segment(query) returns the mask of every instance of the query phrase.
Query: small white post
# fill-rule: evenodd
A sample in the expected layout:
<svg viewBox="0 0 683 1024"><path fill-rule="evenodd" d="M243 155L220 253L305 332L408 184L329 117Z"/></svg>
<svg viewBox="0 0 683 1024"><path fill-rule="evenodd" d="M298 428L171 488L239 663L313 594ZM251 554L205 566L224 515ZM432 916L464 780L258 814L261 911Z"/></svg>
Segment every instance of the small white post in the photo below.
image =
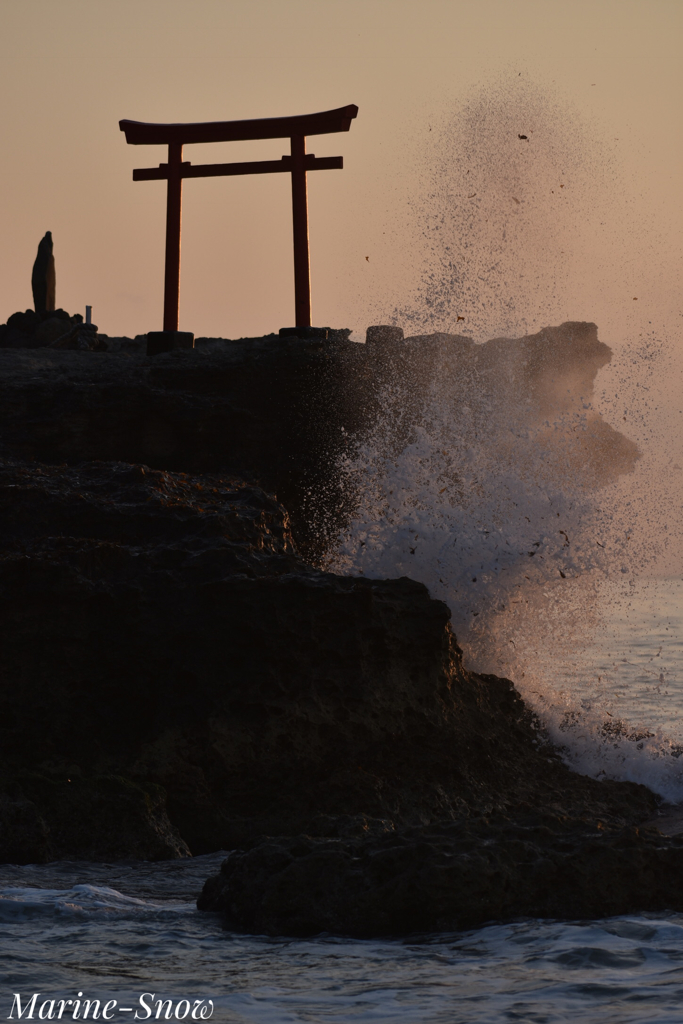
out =
<svg viewBox="0 0 683 1024"><path fill-rule="evenodd" d="M86 311L85 316L85 324L92 324L92 306L86 304L85 311Z"/></svg>

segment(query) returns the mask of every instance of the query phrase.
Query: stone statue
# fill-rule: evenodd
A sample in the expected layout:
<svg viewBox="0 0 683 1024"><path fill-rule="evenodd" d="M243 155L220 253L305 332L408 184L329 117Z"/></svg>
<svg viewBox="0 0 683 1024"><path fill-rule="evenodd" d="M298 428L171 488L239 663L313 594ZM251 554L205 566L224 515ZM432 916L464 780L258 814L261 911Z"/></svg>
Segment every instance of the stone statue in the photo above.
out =
<svg viewBox="0 0 683 1024"><path fill-rule="evenodd" d="M47 231L39 243L37 256L33 266L32 277L32 287L35 311L41 316L55 310L56 286L55 263L53 253L53 242L51 232Z"/></svg>

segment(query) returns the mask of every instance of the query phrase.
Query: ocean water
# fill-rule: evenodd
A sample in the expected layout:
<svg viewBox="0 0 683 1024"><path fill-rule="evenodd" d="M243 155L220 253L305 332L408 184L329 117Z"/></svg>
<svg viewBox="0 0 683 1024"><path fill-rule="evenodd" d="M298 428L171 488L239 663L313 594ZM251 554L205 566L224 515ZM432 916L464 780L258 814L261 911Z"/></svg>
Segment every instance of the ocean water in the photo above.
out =
<svg viewBox="0 0 683 1024"><path fill-rule="evenodd" d="M211 1019L232 1024L315 1024L319 1022L372 1022L470 1024L477 1022L631 1022L658 1021L680 1024L683 995L683 914L636 915L597 921L525 921L487 926L470 932L411 936L402 940L354 940L325 936L302 941L238 935L223 930L217 915L197 913L192 899L204 875L217 867L221 856L211 855L185 863L171 872L140 863L122 874L116 865L75 864L3 869L0 899L2 986L0 1012L6 1020L19 993L24 1013L33 993L39 993L32 1019L50 1012L49 1000L80 1000L80 1020L87 1000L110 1003L109 1019L156 1019L158 1003L163 1002L160 1019L183 1019L189 1008L206 1007ZM68 1003L63 1019L72 1019Z"/></svg>
<svg viewBox="0 0 683 1024"><path fill-rule="evenodd" d="M223 929L219 916L197 912L194 902L205 879L217 870L224 855L218 853L185 861L103 864L65 862L50 865L0 866L0 1019L9 1018L16 993L21 996L23 1012L36 991L33 1019L50 1014L50 1000L70 1000L61 1019L69 1019L77 999L82 1020L86 999L117 1003L109 1008L110 1019L155 1019L161 1002L160 1019L201 1019L201 1011L226 1024L322 1024L326 1022L420 1024L477 1024L519 1021L552 1024L579 1019L583 1024L657 1021L679 1024L683 1019L683 915L676 913L643 914L591 921L523 920L456 934L414 935L401 940L356 940L327 936L304 940L239 935ZM610 708L622 719L683 739L683 673L679 670L683 628L680 578L643 581L636 593L612 594L611 613L598 635L563 670L557 684L576 693L583 686L586 701L595 700L590 687L600 674L602 709Z"/></svg>
<svg viewBox="0 0 683 1024"><path fill-rule="evenodd" d="M683 914L632 915L599 921L522 921L503 925L494 923L470 932L411 936L402 940L354 940L325 936L304 940L236 935L222 929L217 915L197 913L192 899L203 876L218 865L220 858L213 854L185 864L174 873L160 873L155 865L132 865L127 878L117 878L117 866L70 864L3 871L0 900L2 984L0 1012L8 1020L17 993L24 1009L37 992L34 1020L43 1003L63 999L80 1000L80 1020L87 1000L110 1003L109 1019L156 1019L158 1003L163 1002L160 1019L184 1019L189 1007L206 1007L213 1020L234 1024L316 1024L324 1022L370 1022L469 1024L484 1022L630 1022L658 1021L680 1024L683 998ZM72 1019L68 1003L64 1019Z"/></svg>
<svg viewBox="0 0 683 1024"><path fill-rule="evenodd" d="M674 805L683 801L683 605L683 578L640 578L625 585L605 580L595 589L602 612L600 623L586 633L583 643L572 643L559 661L550 646L533 651L533 681L524 694L548 720L553 739L563 748L567 764L585 774L640 782ZM538 687L540 677L550 681L548 686Z"/></svg>

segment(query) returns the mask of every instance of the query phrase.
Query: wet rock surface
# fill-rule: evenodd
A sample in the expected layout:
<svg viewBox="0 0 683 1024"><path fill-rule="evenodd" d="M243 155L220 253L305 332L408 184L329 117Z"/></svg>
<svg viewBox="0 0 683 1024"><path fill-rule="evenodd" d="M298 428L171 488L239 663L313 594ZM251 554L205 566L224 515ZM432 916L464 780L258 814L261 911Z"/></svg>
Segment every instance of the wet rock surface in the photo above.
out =
<svg viewBox="0 0 683 1024"><path fill-rule="evenodd" d="M389 345L356 345L341 330L333 340L270 337L232 341L197 337L195 349L146 357L142 340L117 340L117 351L0 350L0 439L16 457L56 463L90 460L118 460L170 471L233 474L263 487L286 507L299 552L308 561L319 566L356 505L340 463L382 415L395 422L395 444L408 443L435 387L455 396L475 383L493 407L502 402L515 406L520 429L535 428L547 418L551 406L565 413L582 411L599 368L611 359L609 347L598 340L595 324L570 323L518 340L496 339L479 346L460 335L437 334L405 339ZM574 452L562 451L589 482L608 465L613 476L632 469L638 454L636 445L596 416L570 437Z"/></svg>
<svg viewBox="0 0 683 1024"><path fill-rule="evenodd" d="M263 839L247 849L234 852L224 861L220 873L207 881L197 904L202 910L223 912L227 927L271 935L309 936L323 931L365 938L477 927L488 922L524 917L596 918L645 910L680 910L683 906L683 838L664 840L659 832L628 827L616 828L541 815L526 815L515 821L471 819L395 831L365 838L330 839L307 837Z"/></svg>
<svg viewBox="0 0 683 1024"><path fill-rule="evenodd" d="M466 672L443 604L432 600L423 586L407 579L380 581L339 577L313 569L296 554L284 508L258 488L230 478L167 473L120 462L51 466L6 460L0 471L0 514L3 524L0 584L2 695L0 735L3 753L3 858L38 861L67 856L174 856L239 846L265 833L328 835L445 820L484 813L525 813L531 807L553 808L558 815L623 823L651 816L656 802L644 787L596 781L569 773L508 681Z"/></svg>
<svg viewBox="0 0 683 1024"><path fill-rule="evenodd" d="M0 440L15 457L57 463L88 460L120 460L162 470L237 475L275 494L287 509L300 550L309 558L319 559L342 519L347 501L335 461L348 444L349 434L358 429L371 413L356 400L355 389L371 371L356 374L338 354L345 351L353 362L358 346L278 337L237 342L206 342L194 350L166 353L150 358L138 351L82 353L42 349L27 351L0 350ZM357 379L353 387L341 385L349 368Z"/></svg>
<svg viewBox="0 0 683 1024"><path fill-rule="evenodd" d="M85 860L119 859L122 855L148 860L186 857L191 855L188 847L168 818L165 803L165 792L161 787L148 784L143 788L129 778L108 774L83 774L78 765L58 766L35 758L38 763L22 769L5 760L0 775L0 856L3 862L20 863L43 863L70 856Z"/></svg>
<svg viewBox="0 0 683 1024"><path fill-rule="evenodd" d="M6 460L0 471L0 514L3 524L0 582L2 695L0 730L8 797L31 801L38 810L28 831L26 859L35 859L36 842L46 857L76 855L83 847L82 827L59 810L66 795L89 779L129 779L150 806L150 853L130 852L125 830L121 830L121 855L160 856L159 835L168 831L155 786L165 789L167 818L194 854L232 848L261 834L334 834L338 819L360 814L405 825L541 805L562 814L628 821L651 815L655 801L642 786L598 782L567 772L509 681L467 673L450 627L448 609L410 579L379 581L341 577L310 568L296 553L284 508L258 488L230 478L166 473L119 462L51 466ZM182 845L171 837L164 853L173 856ZM7 847L17 859L21 843L14 837ZM112 828L100 852L110 857ZM45 781L28 780L28 769Z"/></svg>
<svg viewBox="0 0 683 1024"><path fill-rule="evenodd" d="M604 906L657 906L669 888L647 884L636 900L630 872L666 862L677 879L679 845L633 827L654 814L657 800L641 785L590 780L568 771L509 681L466 671L445 607L411 579L377 580L337 576L321 569L329 541L354 506L338 463L381 411L386 382L413 401L411 416L419 417L420 395L461 359L494 359L464 337L431 336L368 349L349 342L267 338L225 342L198 339L198 349L149 357L132 348L109 352L0 349L0 858L24 863L68 857L158 859L238 849L201 903L246 928L295 934L324 929L360 934L393 933L525 913L574 913L538 893L542 871L561 873L585 851L585 877L571 906L587 906L598 894L596 861L624 877ZM564 349L574 346L588 383L608 354L586 324L517 344L514 369L527 384L574 364ZM637 457L635 447L615 433L624 467Z"/></svg>

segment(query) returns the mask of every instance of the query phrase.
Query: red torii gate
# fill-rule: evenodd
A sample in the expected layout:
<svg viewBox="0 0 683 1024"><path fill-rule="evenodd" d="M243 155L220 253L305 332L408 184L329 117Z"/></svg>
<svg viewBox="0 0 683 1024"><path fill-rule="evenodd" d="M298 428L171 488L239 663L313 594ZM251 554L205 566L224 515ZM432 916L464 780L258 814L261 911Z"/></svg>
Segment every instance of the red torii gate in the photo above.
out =
<svg viewBox="0 0 683 1024"><path fill-rule="evenodd" d="M179 311L181 206L182 178L286 172L291 173L292 189L295 290L295 318L297 327L311 327L310 272L306 173L310 170L343 168L343 157L316 158L313 154L306 154L305 136L348 131L358 112L358 106L349 105L334 110L299 116L222 122L159 124L122 120L118 123L129 145L168 144L168 162L155 168L133 170L133 180L167 180L167 206L164 311L163 331L178 331ZM291 155L278 160L196 165L182 159L183 146L188 144L262 139L291 138Z"/></svg>

